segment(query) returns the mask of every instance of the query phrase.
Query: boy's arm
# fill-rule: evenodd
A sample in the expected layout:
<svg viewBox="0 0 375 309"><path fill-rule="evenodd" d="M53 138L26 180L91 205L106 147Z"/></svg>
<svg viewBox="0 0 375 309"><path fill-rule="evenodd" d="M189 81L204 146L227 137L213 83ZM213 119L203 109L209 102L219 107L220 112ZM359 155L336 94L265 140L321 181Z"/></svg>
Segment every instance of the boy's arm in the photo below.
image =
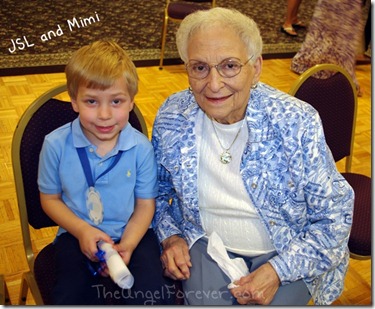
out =
<svg viewBox="0 0 375 309"><path fill-rule="evenodd" d="M121 238L120 243L114 246L119 253L127 265L133 252L149 228L153 217L155 212L155 199L145 199L137 198L135 208L133 213L126 226L123 234Z"/></svg>
<svg viewBox="0 0 375 309"><path fill-rule="evenodd" d="M74 214L62 200L60 194L48 194L40 193L41 204L44 211L54 222L74 236L79 240L81 250L90 260L96 260L95 253L98 251L96 243L101 240L111 243L114 241L105 233L86 222Z"/></svg>

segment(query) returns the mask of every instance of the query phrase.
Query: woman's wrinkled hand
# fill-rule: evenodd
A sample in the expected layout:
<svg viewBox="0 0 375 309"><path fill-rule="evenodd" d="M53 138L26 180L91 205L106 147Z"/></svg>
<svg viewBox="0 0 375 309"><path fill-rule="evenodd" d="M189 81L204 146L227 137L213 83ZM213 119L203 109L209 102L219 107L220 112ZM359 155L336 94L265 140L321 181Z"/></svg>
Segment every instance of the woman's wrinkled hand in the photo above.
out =
<svg viewBox="0 0 375 309"><path fill-rule="evenodd" d="M190 271L189 269L192 265L190 259L189 249L187 244L185 240L177 235L173 235L162 242L163 250L161 258L162 265L164 269L164 275L171 278L175 280L187 280L190 276Z"/></svg>
<svg viewBox="0 0 375 309"><path fill-rule="evenodd" d="M239 280L233 283L238 286L230 290L232 294L237 300L238 304L255 304L266 305L270 304L274 297L279 287L280 283L279 277L270 263L266 263L261 266L257 269L248 275L243 277Z"/></svg>

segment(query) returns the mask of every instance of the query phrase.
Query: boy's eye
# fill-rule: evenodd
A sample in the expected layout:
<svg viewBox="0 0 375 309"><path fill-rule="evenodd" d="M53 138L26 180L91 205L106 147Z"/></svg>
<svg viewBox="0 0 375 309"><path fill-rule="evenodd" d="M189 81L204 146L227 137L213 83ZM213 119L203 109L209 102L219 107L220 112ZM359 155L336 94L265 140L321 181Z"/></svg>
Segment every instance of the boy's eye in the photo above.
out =
<svg viewBox="0 0 375 309"><path fill-rule="evenodd" d="M114 100L113 99L113 104L115 104L116 105L121 103L122 102L118 99Z"/></svg>
<svg viewBox="0 0 375 309"><path fill-rule="evenodd" d="M93 99L90 99L86 101L90 104L94 104L97 102Z"/></svg>

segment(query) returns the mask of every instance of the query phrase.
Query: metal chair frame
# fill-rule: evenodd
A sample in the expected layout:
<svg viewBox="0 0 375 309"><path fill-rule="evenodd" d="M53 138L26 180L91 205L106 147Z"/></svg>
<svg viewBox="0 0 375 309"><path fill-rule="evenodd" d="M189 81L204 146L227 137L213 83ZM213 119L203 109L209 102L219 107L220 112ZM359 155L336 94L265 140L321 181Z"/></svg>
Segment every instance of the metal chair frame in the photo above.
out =
<svg viewBox="0 0 375 309"><path fill-rule="evenodd" d="M304 84L304 82L318 72L324 70L328 71L339 72L345 76L350 83L353 90L354 102L354 111L352 123L352 130L350 150L350 155L344 158L345 160L345 172L351 172L352 158L353 149L356 123L357 113L357 102L356 87L351 77L347 71L343 68L335 64L318 64L305 71L293 84L289 92L290 95L295 96L300 87Z"/></svg>
<svg viewBox="0 0 375 309"><path fill-rule="evenodd" d="M12 305L9 295L9 293L7 285L5 280L4 275L0 275L0 305L6 306L11 305Z"/></svg>
<svg viewBox="0 0 375 309"><path fill-rule="evenodd" d="M161 52L160 56L159 69L162 69L163 65L165 49L167 33L168 23L170 21L177 23L181 23L182 19L177 19L170 16L169 17L168 11L169 5L174 3L176 3L170 0L166 0L166 4L164 12L164 16L162 29L161 46ZM209 0L205 1L199 0L185 0L181 1L176 1L179 3L187 6L196 6L200 3L211 3L211 8L215 7L216 5L216 0Z"/></svg>

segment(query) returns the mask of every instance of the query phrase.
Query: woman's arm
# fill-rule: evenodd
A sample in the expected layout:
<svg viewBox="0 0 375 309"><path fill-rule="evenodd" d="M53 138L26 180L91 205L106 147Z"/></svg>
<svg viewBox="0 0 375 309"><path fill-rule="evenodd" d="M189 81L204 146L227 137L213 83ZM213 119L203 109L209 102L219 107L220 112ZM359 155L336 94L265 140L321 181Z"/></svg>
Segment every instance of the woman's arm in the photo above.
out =
<svg viewBox="0 0 375 309"><path fill-rule="evenodd" d="M305 130L302 140L303 153L302 168L304 174L305 184L303 190L306 207L306 220L304 230L299 233L283 250L279 250L279 254L269 261L277 272L283 284L303 278L312 278L328 272L344 262L348 255L347 245L350 233L354 201L354 194L353 190L344 178L337 170L334 160L325 140L322 124L317 112Z"/></svg>

